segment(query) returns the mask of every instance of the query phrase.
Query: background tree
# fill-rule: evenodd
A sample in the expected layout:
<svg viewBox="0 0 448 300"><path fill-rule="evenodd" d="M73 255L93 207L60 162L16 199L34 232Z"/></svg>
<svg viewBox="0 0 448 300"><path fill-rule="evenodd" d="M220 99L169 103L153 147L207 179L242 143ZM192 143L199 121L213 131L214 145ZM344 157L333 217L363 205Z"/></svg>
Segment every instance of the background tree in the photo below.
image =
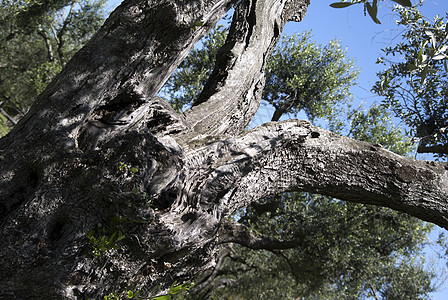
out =
<svg viewBox="0 0 448 300"><path fill-rule="evenodd" d="M316 118L324 118L330 120L336 117L351 99L350 87L354 85L359 72L354 66L354 61L346 56L347 52L336 40L332 40L326 45L317 45L311 41L311 32L283 37L268 62L266 70L266 84L263 94L263 99L275 108L272 121L278 121L282 115L289 114L294 117L302 110L311 122Z"/></svg>
<svg viewBox="0 0 448 300"><path fill-rule="evenodd" d="M296 246L288 249L256 250L237 245L230 247L228 252L224 252L226 259L217 274L219 275L211 284L214 293L225 299L270 299L277 297L284 299L314 299L318 297L324 299L363 299L371 297L378 299L400 299L404 296L410 299L426 299L429 292L434 291L435 282L440 274L435 270L424 269L424 263L419 257L431 226L424 225L417 219L380 208L347 203L322 197L300 194L285 194L275 199L265 199L256 205L249 207L240 220L252 229L255 235L270 236L285 241L293 241Z"/></svg>
<svg viewBox="0 0 448 300"><path fill-rule="evenodd" d="M99 28L104 20L103 6L107 0L65 0L63 1L2 1L0 13L0 41L2 50L0 56L0 135L4 135L24 114L37 96L63 67L66 63L92 36Z"/></svg>
<svg viewBox="0 0 448 300"><path fill-rule="evenodd" d="M431 21L423 16L417 7L411 8L402 8L398 10L399 19L397 23L403 27L402 41L393 46L384 49L386 57L380 58L378 62L384 64L389 67L378 75L380 79L376 84L373 89L377 94L384 97L384 104L394 112L395 116L399 118L408 126L410 135L417 138L419 142L417 153L433 153L439 157L445 157L448 152L447 136L448 104L447 100L448 92L448 77L447 56L446 52L448 48L448 24L444 17L436 16Z"/></svg>

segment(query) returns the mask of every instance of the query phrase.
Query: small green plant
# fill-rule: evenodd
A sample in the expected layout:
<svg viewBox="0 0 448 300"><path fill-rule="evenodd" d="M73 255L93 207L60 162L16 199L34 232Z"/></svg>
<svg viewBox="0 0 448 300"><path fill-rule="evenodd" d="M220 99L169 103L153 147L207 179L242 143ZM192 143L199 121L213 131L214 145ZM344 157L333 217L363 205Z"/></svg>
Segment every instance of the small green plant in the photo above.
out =
<svg viewBox="0 0 448 300"><path fill-rule="evenodd" d="M144 299L139 297L139 292L137 291L138 292L134 292L130 289L127 289L126 294L127 298L130 299Z"/></svg>
<svg viewBox="0 0 448 300"><path fill-rule="evenodd" d="M108 228L99 223L96 230L92 230L87 233L87 237L91 243L92 249L93 254L99 257L103 255L103 253L111 249L118 249L122 248L116 244L127 236L119 229L118 225L126 220L128 218L122 218L115 216L110 220ZM112 297L108 299L113 299Z"/></svg>
<svg viewBox="0 0 448 300"><path fill-rule="evenodd" d="M131 288L127 288L124 292L121 293L113 292L104 297L104 300L112 300L127 299L142 300L146 299L151 300L170 300L173 296L182 292L188 291L194 284L189 282L182 284L178 284L175 280L170 287L170 288L166 294L157 296L154 296L158 289L154 290L149 297L144 297L140 296L140 291L135 291ZM126 298L120 298L120 295L124 296Z"/></svg>
<svg viewBox="0 0 448 300"><path fill-rule="evenodd" d="M178 283L175 280L170 287L169 291L166 294L154 297L150 297L150 299L155 300L170 300L172 296L178 294L182 292L187 291L195 284L193 283L187 282L187 283L175 285ZM155 293L154 291L153 294Z"/></svg>
<svg viewBox="0 0 448 300"><path fill-rule="evenodd" d="M113 292L108 295L104 296L104 300L118 300L120 299L118 294L114 292Z"/></svg>
<svg viewBox="0 0 448 300"><path fill-rule="evenodd" d="M128 166L124 163L122 162L120 162L118 167L120 171L125 171Z"/></svg>
<svg viewBox="0 0 448 300"><path fill-rule="evenodd" d="M192 30L197 30L197 28L202 27L204 24L205 23L200 20L197 20L190 26L194 29Z"/></svg>
<svg viewBox="0 0 448 300"><path fill-rule="evenodd" d="M135 167L131 167L124 163L125 162L120 162L118 166L118 169L123 172L130 172L134 174L138 173L139 171L139 169Z"/></svg>
<svg viewBox="0 0 448 300"><path fill-rule="evenodd" d="M151 198L148 194L147 192L141 192L139 188L135 188L134 192L133 192L135 196L139 197L140 198L150 199Z"/></svg>
<svg viewBox="0 0 448 300"><path fill-rule="evenodd" d="M105 300L110 300L129 299L140 300L147 299L151 299L149 298L143 298L139 296L140 292L138 291L134 292L131 288L127 288L124 292L121 293L113 292L103 297L104 299ZM125 298L120 298L120 295L124 295Z"/></svg>

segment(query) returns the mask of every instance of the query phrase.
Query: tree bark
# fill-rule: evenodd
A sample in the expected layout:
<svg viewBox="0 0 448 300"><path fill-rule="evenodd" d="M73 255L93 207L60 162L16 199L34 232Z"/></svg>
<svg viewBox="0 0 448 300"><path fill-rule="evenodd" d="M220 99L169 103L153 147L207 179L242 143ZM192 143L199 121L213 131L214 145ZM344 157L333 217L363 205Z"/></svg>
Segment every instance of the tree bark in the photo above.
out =
<svg viewBox="0 0 448 300"><path fill-rule="evenodd" d="M271 119L271 121L279 121L280 117L284 114L285 114L286 110L280 107L276 107L276 108L273 115Z"/></svg>
<svg viewBox="0 0 448 300"><path fill-rule="evenodd" d="M332 196L345 200L391 207L448 228L447 207L448 183L447 168L444 163L418 161L398 156L380 147L338 136L302 121L270 122L248 132L243 132L258 107L264 82L264 66L287 20L299 21L305 14L309 2L305 0L244 0L238 4L228 39L198 104L183 115L177 115L166 102L155 95L166 80L202 36L238 1L234 0L127 0L117 8L90 42L76 54L57 77L39 97L29 112L8 135L0 140L0 202L1 238L0 299L98 299L112 292L120 293L129 286L145 295L159 287L161 294L172 282L190 280L199 272L214 266L219 242L238 241L243 235L223 223L232 212L266 196L287 191L304 191ZM268 243L282 248L283 242L249 236L254 247ZM115 241L122 234L125 238L102 251L98 240Z"/></svg>

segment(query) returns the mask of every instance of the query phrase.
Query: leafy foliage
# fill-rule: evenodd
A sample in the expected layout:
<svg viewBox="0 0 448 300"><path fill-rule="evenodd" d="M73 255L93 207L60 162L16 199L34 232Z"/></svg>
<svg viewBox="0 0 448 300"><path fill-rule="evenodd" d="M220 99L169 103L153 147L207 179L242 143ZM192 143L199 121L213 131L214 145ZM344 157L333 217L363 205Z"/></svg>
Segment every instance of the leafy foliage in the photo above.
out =
<svg viewBox="0 0 448 300"><path fill-rule="evenodd" d="M0 112L0 134L5 134L27 110L37 96L63 67L66 63L97 30L101 25L104 19L103 6L107 0L55 0L49 1L28 0L24 1L2 1L0 5L0 39L1 43L0 60L0 107L4 110Z"/></svg>
<svg viewBox="0 0 448 300"><path fill-rule="evenodd" d="M10 16L12 16L16 26L15 31L20 32L30 33L36 30L41 24L43 20L48 20L48 13L52 11L56 11L60 10L74 1L68 0L49 0L45 1L39 0L25 0L17 1L11 0L2 1L2 6L7 9L11 11Z"/></svg>
<svg viewBox="0 0 448 300"><path fill-rule="evenodd" d="M402 130L392 122L392 118L388 110L383 106L376 104L372 104L367 110L363 109L362 106L349 112L348 119L350 126L347 136L351 137L355 139L382 145L389 150L401 155L408 155L412 147L413 143L408 137L402 134Z"/></svg>
<svg viewBox="0 0 448 300"><path fill-rule="evenodd" d="M384 98L384 104L394 112L396 116L402 119L409 128L411 135L420 139L419 152L432 152L442 157L448 153L446 131L448 116L448 104L447 100L448 90L448 72L446 51L448 50L448 24L445 19L437 16L432 21L425 18L417 8L401 8L399 12L400 19L397 23L405 28L402 35L402 41L393 46L384 49L386 57L380 58L378 62L386 64L389 68L378 74L380 80L375 84L373 91Z"/></svg>
<svg viewBox="0 0 448 300"><path fill-rule="evenodd" d="M327 46L317 45L311 41L311 31L291 36L284 36L272 55L267 65L266 72L266 84L263 94L263 99L273 106L276 110L272 119L276 121L284 114L297 115L302 109L312 122L315 118L332 118L336 116L341 106L351 100L350 87L354 84L359 72L354 66L354 61L346 58L346 50L342 49L338 41L331 41Z"/></svg>
<svg viewBox="0 0 448 300"><path fill-rule="evenodd" d="M229 260L222 273L229 274L235 279L234 284L222 291L221 295L237 295L245 299L270 299L274 298L289 299L301 297L305 299L318 297L324 299L359 299L366 298L375 294L383 299L404 299L399 295L407 295L405 299L419 299L434 290L431 281L437 277L434 272L423 270L422 261L417 259L431 226L406 215L382 208L342 202L315 195L292 193L265 199L245 210L239 220L261 235L275 237L281 240L298 240L297 247L289 250L261 252L234 246L235 255L239 260Z"/></svg>
<svg viewBox="0 0 448 300"><path fill-rule="evenodd" d="M115 216L110 221L108 226L103 226L102 224L98 224L96 230L92 230L88 232L86 236L89 240L91 245L93 254L99 257L105 252L112 249L118 249L122 248L116 244L127 236L119 229L119 224L125 221L128 218L122 218Z"/></svg>

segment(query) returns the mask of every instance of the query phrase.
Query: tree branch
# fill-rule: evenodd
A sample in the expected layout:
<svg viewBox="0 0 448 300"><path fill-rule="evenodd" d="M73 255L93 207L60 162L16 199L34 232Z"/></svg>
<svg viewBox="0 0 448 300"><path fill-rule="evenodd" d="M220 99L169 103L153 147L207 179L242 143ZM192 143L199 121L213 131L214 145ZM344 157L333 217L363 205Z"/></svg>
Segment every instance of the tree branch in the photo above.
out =
<svg viewBox="0 0 448 300"><path fill-rule="evenodd" d="M417 152L420 153L431 153L444 154L448 154L448 145L437 145L429 146L419 145L417 149Z"/></svg>
<svg viewBox="0 0 448 300"><path fill-rule="evenodd" d="M399 156L377 145L361 142L329 132L314 126L305 121L291 120L282 122L273 122L262 125L242 136L214 146L221 152L214 163L217 167L206 184L208 188L219 184L221 188L227 189L227 193L218 204L232 210L246 206L253 201L269 195L290 191L303 191L325 195L349 201L384 206L410 214L448 229L448 175L446 163L419 161ZM209 192L198 201L218 201ZM238 198L238 204L231 201Z"/></svg>
<svg viewBox="0 0 448 300"><path fill-rule="evenodd" d="M233 256L231 247L224 247L220 252L217 260L216 265L202 273L196 281L192 291L196 298L200 299L198 298L204 299L209 298L213 292L217 290L217 287L222 287L222 282L215 283L216 278L221 275L223 275L222 268L225 258ZM229 283L228 281L224 282ZM229 280L225 279L223 280Z"/></svg>
<svg viewBox="0 0 448 300"><path fill-rule="evenodd" d="M223 134L236 135L244 130L258 109L265 81L264 70L269 56L277 43L284 25L291 19L298 21L305 15L308 1L304 0L284 1L256 0L244 0L238 5L232 23L227 40L218 53L215 67L198 100L197 105L185 112L187 121L192 124L195 132L199 134L218 135Z"/></svg>
<svg viewBox="0 0 448 300"><path fill-rule="evenodd" d="M54 60L54 56L51 43L50 38L46 31L42 30L39 30L38 33L43 39L45 43L47 50L48 60L49 62L53 62Z"/></svg>
<svg viewBox="0 0 448 300"><path fill-rule="evenodd" d="M375 287L369 282L368 285L372 292L373 296L375 299L375 300L379 300L380 299L377 294Z"/></svg>
<svg viewBox="0 0 448 300"><path fill-rule="evenodd" d="M301 243L297 240L285 241L281 241L277 239L269 237L256 236L244 225L239 223L233 222L224 222L220 230L218 242L219 244L230 243L236 243L242 246L255 250L261 249L270 250L289 249L297 247Z"/></svg>
<svg viewBox="0 0 448 300"><path fill-rule="evenodd" d="M73 16L73 11L74 7L77 2L73 1L70 6L69 10L65 19L63 20L62 25L59 30L55 35L55 39L57 44L57 51L59 59L61 65L64 65L64 56L63 47L65 43L64 36L67 29L68 23L69 25Z"/></svg>
<svg viewBox="0 0 448 300"><path fill-rule="evenodd" d="M33 128L35 138L41 138L42 133L57 128L61 136L71 136L75 141L89 122L98 120L104 113L104 108L108 108L110 113L130 115L134 111L145 112L160 88L201 37L205 35L237 0L195 0L186 2L182 0L152 0L148 1L130 0L122 3L111 15L99 31L67 64L63 70L37 99L30 111L14 129L17 135L22 131L24 135L28 135L26 128ZM126 126L131 127L142 120L133 118ZM112 112L116 107L120 110Z"/></svg>

